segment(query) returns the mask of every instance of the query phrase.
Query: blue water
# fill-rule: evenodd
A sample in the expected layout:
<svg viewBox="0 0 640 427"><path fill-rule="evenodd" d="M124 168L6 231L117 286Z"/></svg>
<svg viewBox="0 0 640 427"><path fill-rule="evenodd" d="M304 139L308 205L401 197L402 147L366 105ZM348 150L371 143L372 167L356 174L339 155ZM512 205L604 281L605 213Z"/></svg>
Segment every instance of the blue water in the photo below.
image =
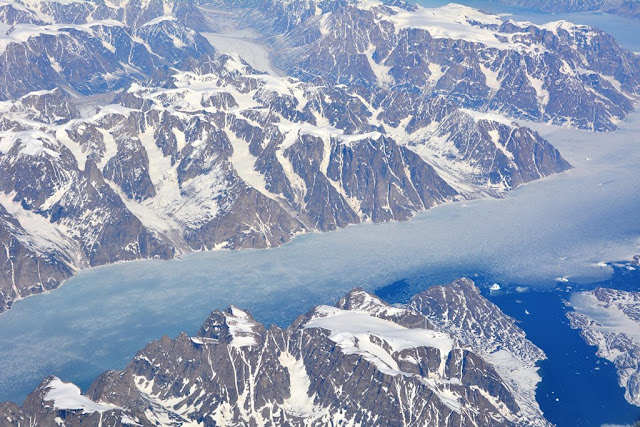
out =
<svg viewBox="0 0 640 427"><path fill-rule="evenodd" d="M536 397L545 416L559 427L597 427L607 424L630 425L640 420L640 408L629 404L624 398L624 389L618 385L615 368L612 363L596 357L596 347L588 346L580 336L578 331L570 328L566 315L568 309L564 303L573 291L591 289L599 286L634 291L640 290L640 270L630 271L623 266L614 267L614 274L608 280L589 284L567 283L557 288L543 291L532 290L522 293L515 291L516 285L503 285L503 291L497 293L487 291L493 281L474 274L474 279L485 295L503 311L517 320L529 339L546 352L548 359L540 363L540 373L542 380L538 387ZM404 303L414 294L422 290L427 284L438 283L421 276L400 280L377 290L376 294L388 301Z"/></svg>
<svg viewBox="0 0 640 427"><path fill-rule="evenodd" d="M624 398L624 389L618 385L614 364L595 356L596 348L586 345L577 331L570 328L565 314L567 309L561 299L562 295L557 292L532 292L525 295L507 295L491 298L505 313L519 320L520 326L534 343L544 350L549 359L540 362L542 381L538 388L536 397L545 416L552 422L559 426L600 426L604 424L622 424L629 425L640 420L640 408L629 404ZM525 314L524 309L528 310L530 314Z"/></svg>
<svg viewBox="0 0 640 427"><path fill-rule="evenodd" d="M544 350L549 359L541 362L540 374L543 379L537 391L537 398L543 412L549 420L559 426L600 426L605 423L630 424L640 419L640 409L628 403L624 398L624 389L618 385L616 378L616 370L612 363L598 358L595 354L596 349L585 344L577 331L570 328L565 315L566 309L557 293L534 292L523 297L511 295L492 298L494 302L506 313L521 321L520 325L531 340ZM532 314L524 314L524 307Z"/></svg>

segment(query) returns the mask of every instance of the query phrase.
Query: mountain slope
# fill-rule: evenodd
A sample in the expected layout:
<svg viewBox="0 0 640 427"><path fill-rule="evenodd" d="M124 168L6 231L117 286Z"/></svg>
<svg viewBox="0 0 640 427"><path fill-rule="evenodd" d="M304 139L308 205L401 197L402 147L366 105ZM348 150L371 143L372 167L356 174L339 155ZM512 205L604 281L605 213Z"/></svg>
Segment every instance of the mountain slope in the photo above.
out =
<svg viewBox="0 0 640 427"><path fill-rule="evenodd" d="M640 3L636 0L564 0L560 1L540 0L498 0L502 3L514 5L547 12L592 12L596 11L634 18L640 18Z"/></svg>
<svg viewBox="0 0 640 427"><path fill-rule="evenodd" d="M372 95L369 88L377 86L395 91L412 91L427 95L440 94L461 107L488 112L495 112L509 117L597 131L613 131L634 107L640 93L639 79L640 57L620 47L612 37L593 28L561 21L540 26L529 23L511 21L464 6L452 4L438 8L425 8L402 2L354 1L335 2L270 0L262 2L250 9L240 9L245 13L239 25L249 25L272 36L276 65L290 74L308 81L318 79L359 88L361 95L377 107L388 101L384 97ZM212 2L212 19L216 18L215 8L232 4L234 9L253 2Z"/></svg>
<svg viewBox="0 0 640 427"><path fill-rule="evenodd" d="M189 71L170 69L143 83L134 83L118 94L112 105L91 109L60 89L40 91L0 105L3 112L0 139L0 187L17 220L29 215L39 217L59 231L61 242L74 241L73 249L64 254L74 269L124 260L154 257L165 258L194 250L260 248L282 245L298 233L314 230L326 231L363 221L406 220L418 212L449 201L486 196L501 196L515 186L570 168L562 156L536 133L513 124L474 117L440 97L421 99L409 94L397 94L386 116L347 88L314 84L257 72L237 58L206 56L188 61ZM15 299L12 282L2 286Z"/></svg>
<svg viewBox="0 0 640 427"><path fill-rule="evenodd" d="M62 425L75 426L101 417L104 425L222 425L254 424L265 425L446 425L548 426L533 399L523 411L521 396L514 393L499 357L489 364L473 341L459 341L457 333L449 332L452 324L433 325L429 319L413 309L392 307L370 294L357 289L344 296L335 307L319 306L299 318L286 330L273 326L268 330L248 313L233 306L211 314L196 337L180 334L174 341L166 337L147 345L123 371L108 371L98 378L84 396L72 385L55 378L46 379L27 399L21 408L10 404L0 405L0 416L13 422L53 421L57 418ZM451 293L441 302L443 309L451 308L464 316L465 308L455 303L464 294L476 294L474 301L482 305L487 314L511 323L514 341L533 350L537 356L526 360L535 374L534 362L544 356L504 314L481 297L471 281L463 280L447 290ZM484 336L476 336L486 345L499 346L498 336L488 328ZM535 382L529 385L528 398L534 394ZM520 360L522 353L513 353L514 360Z"/></svg>

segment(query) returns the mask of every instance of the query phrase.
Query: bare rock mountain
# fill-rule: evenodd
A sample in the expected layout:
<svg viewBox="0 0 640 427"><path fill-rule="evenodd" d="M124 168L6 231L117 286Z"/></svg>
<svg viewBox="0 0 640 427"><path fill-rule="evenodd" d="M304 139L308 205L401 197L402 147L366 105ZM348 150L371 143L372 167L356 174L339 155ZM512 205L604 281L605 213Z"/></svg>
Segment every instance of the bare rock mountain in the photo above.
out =
<svg viewBox="0 0 640 427"><path fill-rule="evenodd" d="M45 380L27 399L21 408L11 404L0 405L1 419L14 423L38 422L74 426L102 420L103 425L390 425L447 425L549 426L534 401L523 401L534 394L535 381L526 393L513 387L509 373L498 356L492 363L487 358L487 345L499 347L501 340L496 331L484 322L465 332L468 338L460 339L455 330L457 322L432 312L425 316L410 306L406 308L392 307L376 297L361 290L353 290L334 307L319 306L299 318L287 330L273 326L267 329L248 313L235 307L212 313L195 337L180 334L175 340L166 337L147 345L123 371L108 371L98 378L84 395L73 385L52 377ZM529 354L510 348L514 360L527 364L543 357L543 353L527 340L511 319L482 297L471 281L464 280L445 288L448 296L439 303L444 311L466 312L477 310L510 326L500 334L514 333L514 344L531 349ZM416 297L426 312L427 298L441 293L441 287ZM458 305L464 300L469 306Z"/></svg>

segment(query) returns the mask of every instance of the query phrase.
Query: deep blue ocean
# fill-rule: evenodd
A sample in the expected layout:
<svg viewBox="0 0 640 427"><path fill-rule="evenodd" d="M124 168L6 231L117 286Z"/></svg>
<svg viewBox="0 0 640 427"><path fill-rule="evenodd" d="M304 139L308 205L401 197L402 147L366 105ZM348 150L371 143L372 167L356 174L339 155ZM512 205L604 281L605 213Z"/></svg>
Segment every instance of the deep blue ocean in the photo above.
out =
<svg viewBox="0 0 640 427"><path fill-rule="evenodd" d="M597 427L608 424L631 425L640 421L640 408L630 404L624 399L624 389L618 385L615 368L612 363L596 356L596 347L589 346L581 338L578 331L570 328L566 313L569 309L565 304L571 292L592 289L596 287L610 287L630 291L640 291L640 269L629 270L625 264L612 265L614 272L611 278L605 281L584 285L569 282L560 284L554 289L517 292L516 287L525 285L516 283L504 285L500 292L491 292L487 289L494 282L479 275L473 277L482 290L483 295L488 298L507 314L516 319L528 338L545 352L548 358L540 363L540 373L542 380L537 389L537 399L547 419L559 427ZM418 277L397 281L376 291L379 296L392 303L404 303L425 286L425 277Z"/></svg>

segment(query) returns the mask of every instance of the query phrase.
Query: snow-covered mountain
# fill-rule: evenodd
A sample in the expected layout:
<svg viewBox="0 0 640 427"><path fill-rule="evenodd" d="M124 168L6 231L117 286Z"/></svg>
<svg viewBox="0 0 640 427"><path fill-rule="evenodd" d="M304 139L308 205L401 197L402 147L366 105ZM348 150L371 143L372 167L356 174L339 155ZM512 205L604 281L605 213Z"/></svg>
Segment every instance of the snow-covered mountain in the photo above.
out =
<svg viewBox="0 0 640 427"><path fill-rule="evenodd" d="M101 423L105 425L374 425L437 425L548 426L533 397L538 378L535 363L545 355L528 340L513 321L482 296L470 280L462 279L449 286L432 288L418 295L407 308L392 307L373 295L357 289L346 295L335 307L319 306L299 318L287 330L273 326L267 330L248 313L233 306L211 314L195 337L182 333L174 340L165 337L150 344L138 354L123 371L109 371L100 376L83 396L77 387L54 377L47 378L26 400L20 409L14 404L0 404L0 419L16 424L35 422L71 426ZM496 326L486 322L486 317L497 320ZM451 312L459 313L456 318L446 316Z"/></svg>
<svg viewBox="0 0 640 427"><path fill-rule="evenodd" d="M354 223L407 220L416 213L444 203L482 197L502 197L515 187L571 168L568 161L536 132L513 121L523 119L596 131L612 131L634 108L640 94L640 57L619 47L613 38L592 28L560 22L543 26L514 22L458 5L427 10L401 1L349 0L0 0L0 312L27 295L50 291L81 268L146 258L168 259L191 251L275 247L304 232L333 230ZM416 295L406 307L392 307L360 289L349 293L334 307L317 307L285 329L264 326L236 307L212 313L197 336L182 335L148 344L123 371L105 372L83 396L77 387L52 377L44 381L21 406L0 403L0 424L81 425L219 425L223 424L358 425L548 425L535 400L538 361L546 357L511 319L483 297L470 280L463 280Z"/></svg>
<svg viewBox="0 0 640 427"><path fill-rule="evenodd" d="M406 220L415 213L445 202L487 196L501 196L516 186L571 167L554 148L534 132L502 118L459 108L447 96L372 86L368 95L362 86L296 78L256 71L238 56L220 55L204 37L181 22L191 15L202 25L212 20L211 9L175 10L160 2L111 5L100 15L103 5L46 2L6 3L3 7L22 11L30 17L5 12L5 20L13 22L6 39L7 73L17 76L21 67L30 71L7 88L0 110L0 204L5 211L0 307L5 310L22 297L52 289L78 269L119 261L153 257L166 258L194 250L277 247L299 233L316 230L325 231L364 221ZM11 38L24 25L35 31L28 37ZM16 48L30 59L13 55ZM138 62L146 55L152 60Z"/></svg>
<svg viewBox="0 0 640 427"><path fill-rule="evenodd" d="M595 29L562 21L541 26L508 20L455 4L437 8L422 8L399 1L355 0L330 1L316 0L210 0L121 2L13 0L0 4L2 23L0 74L4 83L2 98L15 98L34 90L67 87L84 94L100 93L122 87L128 82L148 76L163 66L184 67L187 60L211 52L211 48L202 35L230 28L231 22L244 29L250 27L262 34L262 41L273 48L273 64L290 75L306 81L320 80L332 84L345 84L358 89L358 93L376 108L391 102L387 92L378 93L377 87L426 95L439 94L461 107L482 111L498 112L507 116L601 131L611 130L633 110L638 93L638 56L621 48L613 38Z"/></svg>
<svg viewBox="0 0 640 427"><path fill-rule="evenodd" d="M458 106L484 112L495 112L510 117L598 131L612 130L633 110L639 94L639 56L620 47L612 37L593 28L561 21L539 26L526 22L514 22L464 6L452 4L438 8L424 8L397 1L272 1L259 2L234 2L243 6L255 4L242 15L243 24L272 35L275 55L274 63L289 74L310 81L317 79L363 89L361 95L375 106L389 104L389 97L371 90L372 87L391 88L392 93L403 91L444 96ZM213 18L218 17L214 10L209 12Z"/></svg>
<svg viewBox="0 0 640 427"><path fill-rule="evenodd" d="M80 1L20 1L0 3L0 33L0 80L4 83L0 87L0 99L14 99L36 90L49 90L59 87L80 94L104 93L124 87L133 80L146 78L159 68L178 65L185 60L213 52L212 48L200 34L180 22L177 17L182 15L181 10L188 2L151 1L126 3L126 7L116 7L111 3Z"/></svg>
<svg viewBox="0 0 640 427"><path fill-rule="evenodd" d="M580 330L580 334L588 344L597 347L597 355L612 362L617 368L619 385L625 388L625 398L629 403L640 406L640 367L637 363L640 359L640 292L629 292L605 288L598 288L592 291L578 293L573 295L570 301L573 311L567 312L571 327Z"/></svg>
<svg viewBox="0 0 640 427"><path fill-rule="evenodd" d="M640 3L636 0L496 0L501 3L525 7L546 12L600 12L635 18L640 18Z"/></svg>
<svg viewBox="0 0 640 427"><path fill-rule="evenodd" d="M470 279L460 279L447 286L436 286L414 296L408 304L408 308L421 313L429 319L436 329L444 331L455 337L460 344L471 349L492 365L508 385L522 411L530 417L535 417L540 410L536 401L535 390L540 377L537 373L536 363L546 358L542 350L526 339L525 333L517 325L515 320L505 314L491 302L482 296Z"/></svg>
<svg viewBox="0 0 640 427"><path fill-rule="evenodd" d="M0 311L28 295L53 289L78 269L120 261L154 257L167 258L195 250L258 248L279 246L302 232L331 230L364 221L404 220L425 209L452 201L489 196L501 197L517 186L570 168L559 152L533 131L511 121L522 118L594 130L612 130L633 108L637 98L640 59L597 30L564 22L545 26L511 22L457 4L428 10L399 1L219 1L77 1L7 0L0 2L0 80L0 191L4 251L0 251Z"/></svg>

